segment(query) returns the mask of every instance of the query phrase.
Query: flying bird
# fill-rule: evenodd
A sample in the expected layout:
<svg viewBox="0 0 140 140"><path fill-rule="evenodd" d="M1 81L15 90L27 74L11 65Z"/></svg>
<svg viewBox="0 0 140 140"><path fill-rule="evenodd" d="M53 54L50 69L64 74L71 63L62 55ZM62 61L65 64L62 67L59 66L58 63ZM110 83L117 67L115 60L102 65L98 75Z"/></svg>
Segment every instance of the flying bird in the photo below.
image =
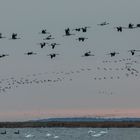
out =
<svg viewBox="0 0 140 140"><path fill-rule="evenodd" d="M87 29L92 27L88 26L86 26L81 28L83 32L87 32Z"/></svg>
<svg viewBox="0 0 140 140"><path fill-rule="evenodd" d="M5 38L7 37L2 36L2 33L0 33L0 39Z"/></svg>
<svg viewBox="0 0 140 140"><path fill-rule="evenodd" d="M44 40L49 40L56 39L51 36L53 35L49 35L49 36L43 39Z"/></svg>
<svg viewBox="0 0 140 140"><path fill-rule="evenodd" d="M140 51L140 50L137 50L133 49L128 51L129 52L133 55L134 55L136 51Z"/></svg>
<svg viewBox="0 0 140 140"><path fill-rule="evenodd" d="M92 52L90 51L87 52L83 54L85 55L82 55L82 57L94 56L95 55L90 53Z"/></svg>
<svg viewBox="0 0 140 140"><path fill-rule="evenodd" d="M111 52L108 54L106 55L111 55L109 56L113 57L117 54L120 54L117 52Z"/></svg>
<svg viewBox="0 0 140 140"><path fill-rule="evenodd" d="M22 38L17 37L17 33L13 33L11 38L9 38L13 40L20 39Z"/></svg>
<svg viewBox="0 0 140 140"><path fill-rule="evenodd" d="M57 57L55 56L60 54L52 53L46 56L50 56L51 58L51 59L55 57Z"/></svg>
<svg viewBox="0 0 140 140"><path fill-rule="evenodd" d="M79 42L82 41L83 42L87 39L89 38L84 37L80 37L75 40L78 40Z"/></svg>
<svg viewBox="0 0 140 140"><path fill-rule="evenodd" d="M28 55L35 55L38 54L33 52L33 51L29 52L23 54L30 56Z"/></svg>
<svg viewBox="0 0 140 140"><path fill-rule="evenodd" d="M54 49L56 45L61 45L56 43L51 43L49 46L53 47L51 48Z"/></svg>
<svg viewBox="0 0 140 140"><path fill-rule="evenodd" d="M50 34L50 32L46 32L48 31L46 29L42 29L41 32L41 34Z"/></svg>
<svg viewBox="0 0 140 140"><path fill-rule="evenodd" d="M69 36L74 35L76 34L72 34L71 35L70 30L69 28L65 29L65 35L62 36Z"/></svg>
<svg viewBox="0 0 140 140"><path fill-rule="evenodd" d="M96 25L104 26L110 24L106 22L106 21L99 24Z"/></svg>

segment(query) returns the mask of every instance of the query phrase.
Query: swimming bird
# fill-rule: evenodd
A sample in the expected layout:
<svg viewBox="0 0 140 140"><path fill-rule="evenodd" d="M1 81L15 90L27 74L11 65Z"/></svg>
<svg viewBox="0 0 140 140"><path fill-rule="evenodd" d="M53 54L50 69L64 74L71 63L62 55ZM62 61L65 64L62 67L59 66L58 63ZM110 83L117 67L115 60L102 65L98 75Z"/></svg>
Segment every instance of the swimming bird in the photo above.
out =
<svg viewBox="0 0 140 140"><path fill-rule="evenodd" d="M51 59L55 57L57 57L55 56L60 54L53 53L46 56L50 56L51 58Z"/></svg>
<svg viewBox="0 0 140 140"><path fill-rule="evenodd" d="M6 130L3 132L0 133L3 135L7 133Z"/></svg>
<svg viewBox="0 0 140 140"><path fill-rule="evenodd" d="M81 56L83 57L93 56L95 55L91 54L91 51L87 51L89 52L83 53L85 54Z"/></svg>
<svg viewBox="0 0 140 140"><path fill-rule="evenodd" d="M78 40L79 42L82 41L83 42L87 39L89 38L84 37L80 37L75 40Z"/></svg>
<svg viewBox="0 0 140 140"><path fill-rule="evenodd" d="M29 52L23 54L30 55L35 55L38 54L33 52L33 51Z"/></svg>
<svg viewBox="0 0 140 140"><path fill-rule="evenodd" d="M13 133L15 134L19 134L20 133L19 130L15 132Z"/></svg>
<svg viewBox="0 0 140 140"><path fill-rule="evenodd" d="M99 24L96 25L104 26L110 24L106 22L106 21Z"/></svg>
<svg viewBox="0 0 140 140"><path fill-rule="evenodd" d="M116 54L120 54L119 53L114 51L115 52L111 52L108 54L106 55L110 55L112 57L116 55Z"/></svg>

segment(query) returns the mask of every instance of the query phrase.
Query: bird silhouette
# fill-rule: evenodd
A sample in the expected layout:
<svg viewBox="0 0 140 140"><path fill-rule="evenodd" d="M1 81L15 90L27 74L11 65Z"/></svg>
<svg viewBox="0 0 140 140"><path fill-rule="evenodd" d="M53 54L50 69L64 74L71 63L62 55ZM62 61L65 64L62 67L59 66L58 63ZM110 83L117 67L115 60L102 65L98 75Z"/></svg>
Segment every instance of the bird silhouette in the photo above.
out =
<svg viewBox="0 0 140 140"><path fill-rule="evenodd" d="M65 35L62 36L69 36L74 35L76 34L72 34L71 35L70 30L71 29L67 28L65 30Z"/></svg>
<svg viewBox="0 0 140 140"><path fill-rule="evenodd" d="M83 53L85 54L81 56L83 57L93 56L95 55L91 54L91 51L87 51L89 52Z"/></svg>
<svg viewBox="0 0 140 140"><path fill-rule="evenodd" d="M92 27L88 26L86 26L81 28L83 32L87 32L87 29Z"/></svg>
<svg viewBox="0 0 140 140"><path fill-rule="evenodd" d="M32 50L31 52L23 53L26 55L36 55L38 53L34 53Z"/></svg>
<svg viewBox="0 0 140 140"><path fill-rule="evenodd" d="M80 37L75 40L78 40L79 42L82 41L83 42L87 39L89 38L84 37Z"/></svg>
<svg viewBox="0 0 140 140"><path fill-rule="evenodd" d="M47 45L45 44L47 44L49 43L43 42L42 43L38 43L42 49L43 48Z"/></svg>
<svg viewBox="0 0 140 140"><path fill-rule="evenodd" d="M104 26L110 24L106 22L106 21L99 24L96 25Z"/></svg>
<svg viewBox="0 0 140 140"><path fill-rule="evenodd" d="M5 38L7 37L2 36L2 33L0 33L0 39Z"/></svg>
<svg viewBox="0 0 140 140"><path fill-rule="evenodd" d="M140 50L137 50L134 49L127 51L131 53L131 55L134 55L136 51L140 51Z"/></svg>
<svg viewBox="0 0 140 140"><path fill-rule="evenodd" d="M60 54L52 53L46 56L50 56L52 60L54 57L57 57L55 56Z"/></svg>
<svg viewBox="0 0 140 140"><path fill-rule="evenodd" d="M50 35L43 39L44 40L49 40L56 39L51 36L53 35Z"/></svg>
<svg viewBox="0 0 140 140"><path fill-rule="evenodd" d="M53 47L51 48L54 49L56 45L61 45L56 43L51 43L49 46Z"/></svg>
<svg viewBox="0 0 140 140"><path fill-rule="evenodd" d="M20 39L22 38L17 37L17 33L13 33L11 38L9 38L13 40Z"/></svg>
<svg viewBox="0 0 140 140"><path fill-rule="evenodd" d="M0 54L0 58L2 58L10 55L8 54L2 54L1 56Z"/></svg>
<svg viewBox="0 0 140 140"><path fill-rule="evenodd" d="M20 133L19 130L15 132L13 133L15 134L19 134Z"/></svg>
<svg viewBox="0 0 140 140"><path fill-rule="evenodd" d="M117 54L120 54L117 52L111 52L108 54L106 55L111 55L109 56L113 57Z"/></svg>
<svg viewBox="0 0 140 140"><path fill-rule="evenodd" d="M50 32L46 32L48 31L46 29L42 29L41 32L41 34L50 34Z"/></svg>
<svg viewBox="0 0 140 140"><path fill-rule="evenodd" d="M3 135L7 133L6 130L3 132L0 133Z"/></svg>

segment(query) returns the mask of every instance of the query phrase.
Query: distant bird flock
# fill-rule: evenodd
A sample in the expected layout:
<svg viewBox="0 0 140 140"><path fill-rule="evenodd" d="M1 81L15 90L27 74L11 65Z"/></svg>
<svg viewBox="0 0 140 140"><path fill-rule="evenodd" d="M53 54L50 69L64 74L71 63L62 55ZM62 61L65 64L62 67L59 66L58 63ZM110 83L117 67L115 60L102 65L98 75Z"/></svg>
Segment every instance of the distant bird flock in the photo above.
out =
<svg viewBox="0 0 140 140"><path fill-rule="evenodd" d="M112 59L108 60L103 60L102 63L103 65L99 67L92 68L88 68L82 67L76 70L72 70L65 72L64 71L50 72L51 73L46 72L35 74L27 75L23 77L17 78L12 77L3 79L0 79L0 93L7 92L8 90L17 88L17 87L25 85L38 84L48 83L49 86L51 83L62 82L67 79L68 81L72 81L74 77L73 75L78 74L85 72L90 71L90 73L93 73L92 79L95 81L106 80L111 80L115 79L117 80L121 79L120 73L118 72L122 71L124 72L123 75L124 76L128 78L129 76L138 77L139 75L139 71L136 66L139 62L133 58L131 57L127 57L129 58L116 59L116 60ZM55 42L55 37L51 35L51 33L46 29L43 29L37 33L39 34L43 34L42 42L38 43L35 45L39 45L41 49L45 48L46 47L50 47L53 51L58 46L62 47L60 46L63 44L59 42ZM88 26L84 26L84 27L73 28L73 29L68 28L64 29L64 35L62 32L61 36L65 38L65 37L74 36L78 33L76 32L83 32L82 36L76 37L74 39L80 42L88 41L88 37L84 36L86 35L85 33L93 27ZM140 24L135 25L129 22L128 26L125 27L121 26L117 26L113 28L118 32L122 32L123 30L130 29L138 29L140 28ZM0 34L0 39L17 40L23 39L17 34L19 33L12 33L10 38L7 37L1 33ZM78 57L91 57L96 55L93 53L89 50L89 51L85 52ZM115 59L115 56L120 54L121 53L116 51L112 51L107 53L104 55L108 55L112 58L113 56ZM51 58L49 59L53 59L57 56L61 54L59 53L53 52L45 55ZM131 48L133 49L127 50L128 54L129 52L133 57L136 53L140 52L140 50ZM33 55L37 55L38 53L31 50L32 51L24 52L25 55L29 56ZM109 26L110 23L105 21L105 22L100 23L96 25L98 26ZM94 75L95 70L98 71L103 71L104 75L100 76L101 75L94 76L95 74ZM0 54L0 58L7 57L11 55L8 53L6 54ZM106 93L106 91L101 91L98 93ZM116 64L116 67L112 66L111 64ZM53 76L52 77L49 75L53 74ZM118 63L122 64L118 66ZM109 72L109 74L105 73Z"/></svg>

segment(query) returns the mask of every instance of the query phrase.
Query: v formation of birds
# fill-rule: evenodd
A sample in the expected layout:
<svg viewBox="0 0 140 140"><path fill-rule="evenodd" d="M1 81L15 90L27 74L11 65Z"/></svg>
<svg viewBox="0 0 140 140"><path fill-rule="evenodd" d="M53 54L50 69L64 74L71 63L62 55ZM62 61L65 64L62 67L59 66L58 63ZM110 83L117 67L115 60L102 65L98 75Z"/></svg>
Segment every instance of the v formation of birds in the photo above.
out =
<svg viewBox="0 0 140 140"><path fill-rule="evenodd" d="M92 80L96 81L111 80L119 80L123 78L135 77L135 78L139 77L139 71L137 68L138 63L139 65L139 61L134 58L136 57L132 57L133 55L134 56L140 52L140 50L134 49L129 50L125 50L132 55L126 58L115 59L104 60L100 63L104 64L104 65L93 68L94 67L82 67L76 70L63 71L57 71L37 73L32 74L24 76L25 77L22 76L17 78L13 77L5 78L0 79L0 93L7 92L12 89L14 89L20 86L26 85L37 84L41 84L45 83L49 85L56 83L62 82L66 80L68 81L72 81L75 75L86 74L84 73L90 72L91 74ZM36 44L40 46L40 49L44 49L45 47L49 47L54 51L57 46L61 46L62 43L56 42L55 41L55 37L51 35L51 34L47 29L43 29L38 33L43 35L42 42ZM85 33L86 33L93 27L87 26L83 27L80 27L71 29L69 28L64 29L64 34L60 35L65 38L70 36L74 36L78 33L76 32L81 32L83 36L80 36L74 39L79 42L83 42L88 41L88 38ZM123 31L127 29L138 29L140 28L140 24L135 25L131 23L130 23L125 27L121 26L115 27L116 31L121 33ZM12 33L10 38L7 37L1 33L0 34L0 39L15 40L19 40L23 38L16 33ZM78 57L81 57L92 57L92 55L94 59L95 54L89 50L89 51L85 52ZM50 59L56 59L54 58L61 54L57 53L53 52L53 53L46 54L46 56L50 57ZM111 59L113 57L115 58L115 56L121 54L118 52L114 51L106 54L104 55L109 55ZM24 52L24 54L28 56L32 55L36 55L39 53L32 51L28 51L30 52ZM110 23L109 23L105 21L99 24L96 25L98 26L109 26ZM10 56L9 52L6 54L0 54L0 59ZM102 73L104 74L97 74L97 77L94 71L98 72L97 71ZM101 91L98 93L106 93L105 91ZM51 43L49 42L52 41ZM52 75L54 76L49 76Z"/></svg>

